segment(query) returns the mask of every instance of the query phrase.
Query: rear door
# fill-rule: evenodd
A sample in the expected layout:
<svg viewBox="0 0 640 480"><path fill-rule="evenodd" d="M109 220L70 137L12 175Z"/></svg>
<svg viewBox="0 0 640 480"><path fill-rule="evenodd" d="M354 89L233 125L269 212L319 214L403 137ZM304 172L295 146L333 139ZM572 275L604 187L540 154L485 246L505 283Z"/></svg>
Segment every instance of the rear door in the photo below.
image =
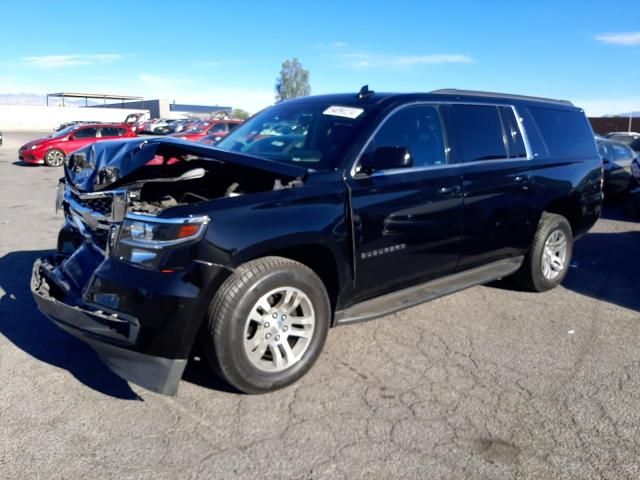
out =
<svg viewBox="0 0 640 480"><path fill-rule="evenodd" d="M529 220L530 186L530 165L524 138L514 108L507 106L472 104L453 104L444 106L442 110L450 145L452 158L460 165L464 200L464 240L461 245L458 270L463 270L494 261L523 254L529 246L534 229Z"/></svg>
<svg viewBox="0 0 640 480"><path fill-rule="evenodd" d="M380 147L405 147L412 153L413 167L383 170L367 174L358 173L357 165L347 181L350 191L355 253L356 283L356 300L360 300L452 273L456 267L462 232L462 208L460 168L448 162L441 120L437 106L422 104L404 107L389 116L370 140L362 156L371 154Z"/></svg>

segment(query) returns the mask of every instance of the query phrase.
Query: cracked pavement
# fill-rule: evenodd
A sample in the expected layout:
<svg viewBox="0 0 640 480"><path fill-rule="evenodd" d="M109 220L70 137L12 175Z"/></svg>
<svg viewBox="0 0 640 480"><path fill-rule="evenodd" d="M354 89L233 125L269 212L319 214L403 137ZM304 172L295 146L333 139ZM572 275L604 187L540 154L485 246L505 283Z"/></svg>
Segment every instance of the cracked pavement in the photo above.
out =
<svg viewBox="0 0 640 480"><path fill-rule="evenodd" d="M543 294L515 291L500 284L473 288L381 319L331 330L324 351L315 367L298 384L270 395L250 396L230 392L200 361L191 360L177 397L164 397L126 383L103 366L89 347L56 328L37 311L27 285L33 260L54 247L61 217L53 214L56 181L62 170L17 165L17 146L36 135L5 132L5 144L0 149L0 478L27 478L180 478L377 479L448 478L632 479L640 477L640 281L640 222L626 218L619 207L609 207L592 232L577 243L572 268L564 286Z"/></svg>

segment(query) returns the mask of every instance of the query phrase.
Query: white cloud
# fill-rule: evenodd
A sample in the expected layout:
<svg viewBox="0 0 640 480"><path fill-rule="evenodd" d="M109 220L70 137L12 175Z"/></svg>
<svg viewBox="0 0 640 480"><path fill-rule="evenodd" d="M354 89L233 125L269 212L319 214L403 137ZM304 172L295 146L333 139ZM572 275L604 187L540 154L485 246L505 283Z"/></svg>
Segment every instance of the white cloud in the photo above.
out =
<svg viewBox="0 0 640 480"><path fill-rule="evenodd" d="M422 65L436 65L456 63L461 64L475 63L475 61L471 56L460 54L439 54L417 55L379 55L362 52L347 52L349 53L337 54L339 58L347 59L352 67L361 68L409 68Z"/></svg>
<svg viewBox="0 0 640 480"><path fill-rule="evenodd" d="M208 105L214 104L242 108L254 113L274 103L275 92L269 89L259 88L247 88L231 86L222 84L218 85L207 83L203 89L201 80L189 78L177 78L167 77L146 73L142 73L137 76L140 89L148 99L159 98L175 100L180 103L190 103ZM130 89L136 86L131 84Z"/></svg>
<svg viewBox="0 0 640 480"><path fill-rule="evenodd" d="M621 32L617 33L611 33L598 35L594 38L598 41L609 44L622 45L627 46L640 45L640 32Z"/></svg>
<svg viewBox="0 0 640 480"><path fill-rule="evenodd" d="M347 47L347 43L345 42L339 41L335 41L331 43L330 42L330 46L334 48L339 49Z"/></svg>
<svg viewBox="0 0 640 480"><path fill-rule="evenodd" d="M625 97L627 98L601 99L576 99L572 101L576 106L582 108L588 116L594 117L607 115L622 114L634 111L640 111L640 97Z"/></svg>
<svg viewBox="0 0 640 480"><path fill-rule="evenodd" d="M58 55L36 56L23 57L21 60L24 65L33 66L43 68L57 68L84 65L91 65L99 63L107 63L119 60L122 56L119 54L73 54L69 55Z"/></svg>

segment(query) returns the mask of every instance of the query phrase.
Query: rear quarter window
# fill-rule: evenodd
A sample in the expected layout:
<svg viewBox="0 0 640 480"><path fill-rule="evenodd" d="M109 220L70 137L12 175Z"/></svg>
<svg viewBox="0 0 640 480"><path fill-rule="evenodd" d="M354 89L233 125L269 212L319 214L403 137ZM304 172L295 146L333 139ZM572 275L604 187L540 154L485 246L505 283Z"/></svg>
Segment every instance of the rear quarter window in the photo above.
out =
<svg viewBox="0 0 640 480"><path fill-rule="evenodd" d="M528 107L551 157L560 158L571 158L597 155L594 137L588 121L582 112L577 111L539 107Z"/></svg>

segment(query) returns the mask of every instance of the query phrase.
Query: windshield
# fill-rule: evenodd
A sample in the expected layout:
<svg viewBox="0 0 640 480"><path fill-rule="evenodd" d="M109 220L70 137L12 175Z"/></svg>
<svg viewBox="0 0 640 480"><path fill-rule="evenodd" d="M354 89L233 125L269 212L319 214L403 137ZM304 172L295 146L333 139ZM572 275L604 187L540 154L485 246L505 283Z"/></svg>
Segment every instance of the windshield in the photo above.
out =
<svg viewBox="0 0 640 480"><path fill-rule="evenodd" d="M336 105L315 103L278 104L261 112L236 128L219 142L216 147L223 150L246 153L271 160L319 170L334 168L339 164L339 154L347 143L353 138L355 128L365 115L365 106L348 107Z"/></svg>
<svg viewBox="0 0 640 480"><path fill-rule="evenodd" d="M59 138L67 135L74 131L78 126L79 125L72 125L56 132L55 132L48 137L51 138Z"/></svg>
<svg viewBox="0 0 640 480"><path fill-rule="evenodd" d="M197 123L193 125L184 131L187 133L202 133L209 124L204 122L202 123Z"/></svg>

